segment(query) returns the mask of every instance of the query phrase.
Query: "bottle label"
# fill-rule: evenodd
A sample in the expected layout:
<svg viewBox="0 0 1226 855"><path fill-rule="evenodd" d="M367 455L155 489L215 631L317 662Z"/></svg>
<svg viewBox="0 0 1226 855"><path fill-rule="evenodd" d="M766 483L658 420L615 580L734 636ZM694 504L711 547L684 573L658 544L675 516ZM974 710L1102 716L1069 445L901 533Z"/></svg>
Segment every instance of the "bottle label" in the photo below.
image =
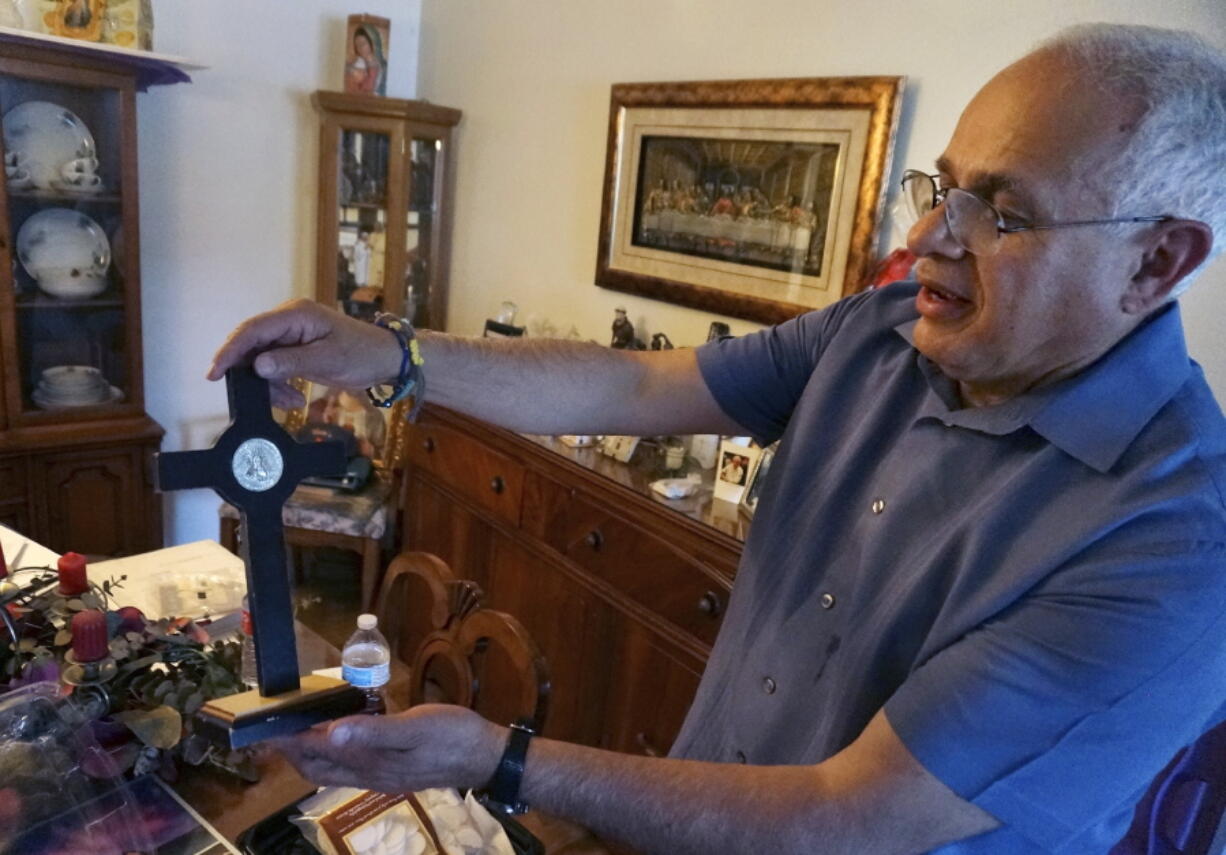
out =
<svg viewBox="0 0 1226 855"><path fill-rule="evenodd" d="M389 664L385 663L381 665L370 667L342 666L342 678L357 688L375 688L383 686L388 682L390 674Z"/></svg>

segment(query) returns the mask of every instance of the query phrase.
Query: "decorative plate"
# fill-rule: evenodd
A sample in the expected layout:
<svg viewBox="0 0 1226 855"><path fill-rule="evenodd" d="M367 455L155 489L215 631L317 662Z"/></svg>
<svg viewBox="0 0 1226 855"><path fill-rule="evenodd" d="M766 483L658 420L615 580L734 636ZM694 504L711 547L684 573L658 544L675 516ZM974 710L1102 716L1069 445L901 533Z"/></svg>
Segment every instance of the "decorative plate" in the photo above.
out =
<svg viewBox="0 0 1226 855"><path fill-rule="evenodd" d="M19 230L16 243L18 257L26 271L37 281L56 271L75 270L82 275L103 276L110 265L111 253L109 242L101 226L87 215L67 208L47 208L27 218Z"/></svg>
<svg viewBox="0 0 1226 855"><path fill-rule="evenodd" d="M5 152L16 153L18 163L27 170L35 186L49 191L61 177L60 171L63 165L76 158L96 157L95 141L87 126L78 116L62 106L47 101L28 101L13 108L2 118Z"/></svg>

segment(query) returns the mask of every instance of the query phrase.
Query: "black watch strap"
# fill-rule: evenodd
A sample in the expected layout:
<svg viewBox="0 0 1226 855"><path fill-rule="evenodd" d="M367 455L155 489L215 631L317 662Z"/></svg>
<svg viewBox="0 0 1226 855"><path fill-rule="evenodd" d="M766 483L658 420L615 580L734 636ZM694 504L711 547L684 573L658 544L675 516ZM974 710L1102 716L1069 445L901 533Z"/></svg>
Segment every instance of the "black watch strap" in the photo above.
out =
<svg viewBox="0 0 1226 855"><path fill-rule="evenodd" d="M489 808L508 815L517 815L528 811L528 806L519 800L519 794L529 742L534 733L530 722L522 720L510 725L507 745L494 774L481 797L481 801Z"/></svg>

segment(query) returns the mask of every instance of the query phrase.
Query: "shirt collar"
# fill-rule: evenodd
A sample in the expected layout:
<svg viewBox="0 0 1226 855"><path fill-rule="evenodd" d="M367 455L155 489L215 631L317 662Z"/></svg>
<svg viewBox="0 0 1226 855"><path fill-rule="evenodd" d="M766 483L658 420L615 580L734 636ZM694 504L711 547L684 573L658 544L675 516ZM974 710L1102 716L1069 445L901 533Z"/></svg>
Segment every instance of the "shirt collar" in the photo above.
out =
<svg viewBox="0 0 1226 855"><path fill-rule="evenodd" d="M933 392L924 403L919 417L935 417L949 426L959 426L995 435L1006 435L1026 425L1070 455L1102 473L1108 471L1145 426L1185 382L1191 371L1178 305L1172 302L1137 328L1089 368L1068 379L991 407L958 408L949 393L954 384L922 355L917 356ZM894 327L897 332L913 346L914 319Z"/></svg>

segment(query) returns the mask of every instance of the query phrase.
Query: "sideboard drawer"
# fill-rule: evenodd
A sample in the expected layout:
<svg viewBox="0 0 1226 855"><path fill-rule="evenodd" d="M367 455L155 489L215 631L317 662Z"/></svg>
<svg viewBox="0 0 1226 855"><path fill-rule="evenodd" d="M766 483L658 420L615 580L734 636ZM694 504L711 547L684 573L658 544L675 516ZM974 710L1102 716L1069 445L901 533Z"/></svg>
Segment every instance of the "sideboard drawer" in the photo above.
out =
<svg viewBox="0 0 1226 855"><path fill-rule="evenodd" d="M24 500L27 498L27 486L26 463L24 457L0 458L0 502Z"/></svg>
<svg viewBox="0 0 1226 855"><path fill-rule="evenodd" d="M407 456L411 464L430 473L453 490L515 526L519 524L525 469L518 462L451 428L427 420L413 429L408 442Z"/></svg>
<svg viewBox="0 0 1226 855"><path fill-rule="evenodd" d="M609 582L631 599L705 643L714 643L728 598L729 588L710 574L678 545L672 544L620 518L582 494L574 494L557 485L550 485L546 488L566 493L544 504L554 511L539 531L546 543L592 574Z"/></svg>

